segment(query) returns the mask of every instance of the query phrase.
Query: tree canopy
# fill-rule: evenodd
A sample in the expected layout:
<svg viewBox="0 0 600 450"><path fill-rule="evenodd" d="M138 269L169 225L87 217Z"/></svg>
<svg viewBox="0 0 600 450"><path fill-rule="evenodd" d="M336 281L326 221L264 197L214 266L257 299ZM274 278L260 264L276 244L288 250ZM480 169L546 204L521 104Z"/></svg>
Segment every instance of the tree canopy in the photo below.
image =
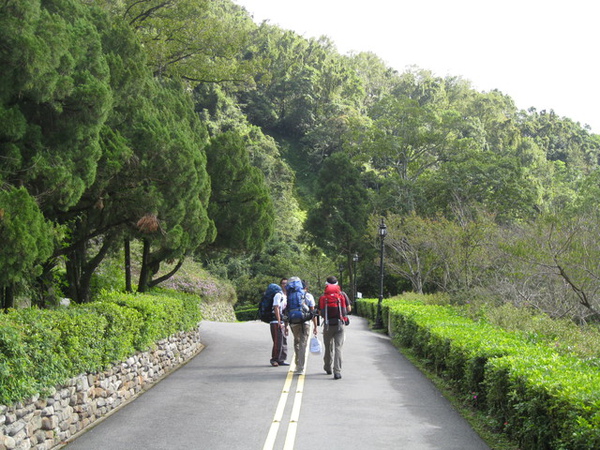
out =
<svg viewBox="0 0 600 450"><path fill-rule="evenodd" d="M383 215L393 224L394 274L411 282L416 290L456 291L485 287L498 294L526 271L513 259L519 257L518 237L544 228L544 224L556 219L567 230L590 227L591 186L597 185L600 136L554 111L518 110L510 96L496 90L478 93L465 78L454 76L441 77L415 66L400 73L371 53L341 55L328 37L307 38L268 23L255 24L247 11L228 0L88 0L6 0L0 8L0 216L0 234L7 245L0 252L0 287L5 305L16 292L34 292L40 306L61 295L89 302L93 278L107 258L130 253L130 243L137 243L138 290L152 288L176 272L185 258L193 258L235 282L249 299L259 283L310 267L316 284L324 271L333 271L341 261L351 273L353 253L360 253L365 275L371 270L378 249L372 244L375 224ZM568 279L592 293L577 271ZM496 244L484 257L483 242ZM594 247L582 240L578 252ZM564 243L576 245L566 230ZM417 257L421 265L406 266Z"/></svg>

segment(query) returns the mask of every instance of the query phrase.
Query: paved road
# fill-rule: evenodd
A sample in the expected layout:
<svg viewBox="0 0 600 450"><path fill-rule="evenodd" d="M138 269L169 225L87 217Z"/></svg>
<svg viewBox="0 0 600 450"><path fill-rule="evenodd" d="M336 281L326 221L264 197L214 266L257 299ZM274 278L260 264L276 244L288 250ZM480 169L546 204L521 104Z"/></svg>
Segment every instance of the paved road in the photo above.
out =
<svg viewBox="0 0 600 450"><path fill-rule="evenodd" d="M203 343L207 346L198 356L131 403L110 416L68 445L67 450L123 449L168 450L177 449L242 450L405 449L483 450L489 448L422 374L392 346L388 338L369 330L364 319L351 315L351 325L347 328L342 379L334 380L322 370L322 357L308 354L306 376L294 375L289 367L270 367L269 360L271 342L268 326L260 322L234 323L202 322L201 328Z"/></svg>

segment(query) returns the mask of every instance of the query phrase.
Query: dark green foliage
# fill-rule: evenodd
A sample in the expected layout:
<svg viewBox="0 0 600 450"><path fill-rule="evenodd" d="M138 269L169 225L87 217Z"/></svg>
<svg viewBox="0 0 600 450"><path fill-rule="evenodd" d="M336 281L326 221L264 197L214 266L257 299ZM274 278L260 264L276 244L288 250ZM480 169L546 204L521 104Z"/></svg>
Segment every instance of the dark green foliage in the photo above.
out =
<svg viewBox="0 0 600 450"><path fill-rule="evenodd" d="M256 306L243 306L245 307L236 308L235 311L236 319L239 321L248 321L257 320L258 316L258 310Z"/></svg>
<svg viewBox="0 0 600 450"><path fill-rule="evenodd" d="M157 341L179 332L193 330L200 321L199 297L185 294L170 294L166 292L161 294L157 293L151 296L115 294L103 296L99 302L54 310L41 310L34 308L15 310L0 315L0 404L10 404L50 388L82 373L99 371L113 363L123 360L137 351L145 351Z"/></svg>
<svg viewBox="0 0 600 450"><path fill-rule="evenodd" d="M209 209L209 213L217 228L217 236L213 248L226 248L232 251L258 251L263 247L265 242L272 235L275 216L273 204L262 171L251 165L243 139L236 132L226 132L212 139L207 151L208 161L207 166L212 182L212 191Z"/></svg>
<svg viewBox="0 0 600 450"><path fill-rule="evenodd" d="M453 223L464 219L458 211L479 208L503 225L518 226L544 212L572 206L598 162L599 138L570 120L549 112L519 111L510 97L497 91L477 92L461 77L440 77L416 67L399 74L371 53L341 56L328 38L310 39L269 24L255 25L243 9L227 0L128 1L6 0L0 11L0 132L0 189L9 197L22 198L14 189L26 191L24 222L18 225L10 211L11 245L0 258L0 275L5 306L44 269L36 283L35 302L45 306L58 296L53 274L66 263L65 295L80 303L93 299L94 275L103 260L121 251L124 242L140 241L144 247L138 289L143 292L171 277L191 254L240 287L240 298L248 302L260 285L303 270L317 282L343 258L349 276L353 251L360 253L364 291L376 289L369 262L376 254L366 216L417 214L420 218L442 216ZM451 263L423 290L446 289L460 284L449 267L464 256L457 251L440 259ZM490 266L468 278L480 282L510 264L505 260ZM406 286L390 266L385 292L402 291ZM312 183L323 166L344 176L323 184ZM13 256L25 251L22 261Z"/></svg>
<svg viewBox="0 0 600 450"><path fill-rule="evenodd" d="M140 341L140 332L143 320L142 315L135 309L126 307L110 301L100 301L90 303L83 309L94 315L102 317L106 320L106 325L102 339L104 346L104 352L102 356L102 363L106 365L122 360L136 352L135 344Z"/></svg>
<svg viewBox="0 0 600 450"><path fill-rule="evenodd" d="M0 115L8 119L0 122L0 156L11 162L0 173L0 177L14 185L23 185L39 199L42 211L50 215L77 202L85 189L93 183L98 160L101 155L98 139L100 130L110 108L112 99L109 83L109 71L103 55L101 41L88 8L77 1L67 0L19 2L12 0L6 3L0 16L0 41L5 49L0 56L2 71L0 94Z"/></svg>
<svg viewBox="0 0 600 450"><path fill-rule="evenodd" d="M33 275L40 272L42 263L50 256L53 248L53 229L51 224L45 220L34 198L30 196L24 188L9 188L5 190L0 189L0 243L0 288L4 287L27 278L31 279Z"/></svg>
<svg viewBox="0 0 600 450"><path fill-rule="evenodd" d="M306 221L305 228L310 233L312 242L317 246L324 249L332 255L340 253L347 255L359 248L366 228L369 211L369 195L362 183L360 171L350 162L346 155L337 153L326 160L318 176L316 194L317 205L310 211Z"/></svg>

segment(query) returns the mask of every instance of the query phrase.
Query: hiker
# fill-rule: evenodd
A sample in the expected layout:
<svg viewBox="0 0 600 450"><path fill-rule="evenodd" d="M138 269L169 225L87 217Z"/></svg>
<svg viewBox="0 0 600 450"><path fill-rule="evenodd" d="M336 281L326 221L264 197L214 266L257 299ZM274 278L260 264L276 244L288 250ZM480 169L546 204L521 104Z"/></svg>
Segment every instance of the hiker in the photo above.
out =
<svg viewBox="0 0 600 450"><path fill-rule="evenodd" d="M319 299L319 308L323 323L324 357L324 369L327 374L332 374L332 368L335 380L341 379L342 361L342 350L345 338L344 328L348 321L347 315L351 308L340 288L335 277L328 277L324 293Z"/></svg>
<svg viewBox="0 0 600 450"><path fill-rule="evenodd" d="M345 298L346 300L346 304L348 307L348 313L350 313L353 305L351 300L350 299L350 298L345 291L341 290L341 293ZM336 276L329 276L326 280L326 284L328 284L339 285L338 280ZM341 289L341 285L340 288Z"/></svg>
<svg viewBox="0 0 600 450"><path fill-rule="evenodd" d="M270 364L275 367L282 366L290 366L286 361L287 357L287 339L288 331L287 324L284 320L283 313L286 307L287 302L286 291L286 287L288 282L288 278L281 278L280 283L281 291L277 292L273 298L273 309L274 317L270 324L270 329L273 342Z"/></svg>
<svg viewBox="0 0 600 450"><path fill-rule="evenodd" d="M302 375L305 373L306 351L312 322L314 327L313 332L316 336L317 332L316 319L313 313L315 308L315 304L314 297L307 291L305 282L297 277L291 277L287 287L287 293L288 297L287 306L288 319L290 322L290 328L294 337L294 344L296 373ZM301 308L296 320L293 309Z"/></svg>

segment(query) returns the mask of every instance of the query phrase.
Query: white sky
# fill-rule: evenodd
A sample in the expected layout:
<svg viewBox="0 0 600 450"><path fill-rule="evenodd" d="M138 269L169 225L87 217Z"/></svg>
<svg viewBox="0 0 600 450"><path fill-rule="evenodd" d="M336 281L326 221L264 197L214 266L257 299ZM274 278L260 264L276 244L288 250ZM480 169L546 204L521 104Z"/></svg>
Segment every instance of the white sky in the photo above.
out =
<svg viewBox="0 0 600 450"><path fill-rule="evenodd" d="M264 21L294 31L307 38L325 35L332 39L341 53L371 51L400 73L411 65L430 70L437 76L460 76L470 81L479 92L497 89L511 97L521 110L534 106L538 111L553 109L557 114L591 126L594 133L600 133L600 3L596 0L348 0L233 0L252 14L256 23Z"/></svg>

